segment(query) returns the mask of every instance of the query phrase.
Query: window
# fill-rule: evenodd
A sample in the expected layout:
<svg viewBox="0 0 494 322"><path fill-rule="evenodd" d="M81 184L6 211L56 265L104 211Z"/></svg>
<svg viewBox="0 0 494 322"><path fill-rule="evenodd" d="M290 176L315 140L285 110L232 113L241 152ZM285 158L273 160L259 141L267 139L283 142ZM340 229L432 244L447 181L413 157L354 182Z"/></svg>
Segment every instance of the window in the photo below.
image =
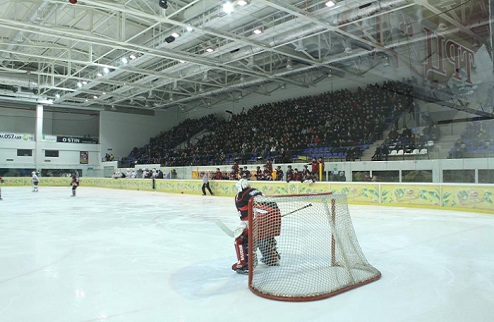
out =
<svg viewBox="0 0 494 322"><path fill-rule="evenodd" d="M17 149L17 156L32 156L32 150L30 149Z"/></svg>
<svg viewBox="0 0 494 322"><path fill-rule="evenodd" d="M45 157L59 157L59 151L57 150L45 150Z"/></svg>
<svg viewBox="0 0 494 322"><path fill-rule="evenodd" d="M459 170L443 170L443 182L446 183L475 183L475 170L457 169Z"/></svg>
<svg viewBox="0 0 494 322"><path fill-rule="evenodd" d="M484 169L479 169L478 172L478 182L481 183L494 183L494 170Z"/></svg>
<svg viewBox="0 0 494 322"><path fill-rule="evenodd" d="M402 182L432 182L432 170L403 170L402 173Z"/></svg>

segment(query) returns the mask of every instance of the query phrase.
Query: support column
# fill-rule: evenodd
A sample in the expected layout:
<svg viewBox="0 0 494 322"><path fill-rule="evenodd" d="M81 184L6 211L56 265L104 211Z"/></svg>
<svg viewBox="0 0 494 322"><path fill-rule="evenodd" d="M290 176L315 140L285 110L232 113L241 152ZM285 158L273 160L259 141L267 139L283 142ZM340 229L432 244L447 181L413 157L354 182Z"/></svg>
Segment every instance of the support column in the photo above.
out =
<svg viewBox="0 0 494 322"><path fill-rule="evenodd" d="M43 140L43 113L44 115L43 105L39 104L36 107L36 121L35 144L35 169L40 172L43 162L44 156L41 143Z"/></svg>
<svg viewBox="0 0 494 322"><path fill-rule="evenodd" d="M494 78L494 20L493 22L494 16L494 0L489 0L489 27L490 37L489 41L490 49L491 52L489 53L491 58L492 68L492 73ZM489 108L490 106L490 113L494 113L494 95L492 95L492 91L494 88L491 88L488 92L488 99L487 104Z"/></svg>

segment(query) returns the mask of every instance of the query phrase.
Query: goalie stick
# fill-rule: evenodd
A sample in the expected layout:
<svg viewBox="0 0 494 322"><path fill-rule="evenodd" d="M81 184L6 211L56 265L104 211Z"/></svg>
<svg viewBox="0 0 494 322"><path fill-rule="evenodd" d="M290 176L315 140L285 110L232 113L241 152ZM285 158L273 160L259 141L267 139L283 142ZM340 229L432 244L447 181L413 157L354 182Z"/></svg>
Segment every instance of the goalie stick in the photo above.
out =
<svg viewBox="0 0 494 322"><path fill-rule="evenodd" d="M234 236L234 231L232 230L228 227L220 220L219 219L215 221L215 224L224 232L229 236L233 238ZM289 215L312 206L312 205L310 202L309 204L285 214L282 215L282 217Z"/></svg>
<svg viewBox="0 0 494 322"><path fill-rule="evenodd" d="M215 221L215 224L229 236L233 238L234 236L234 231L233 231L228 227L220 220L219 219Z"/></svg>
<svg viewBox="0 0 494 322"><path fill-rule="evenodd" d="M313 205L310 203L302 207L297 209L285 214L282 214L281 217L284 217L299 211L307 208Z"/></svg>

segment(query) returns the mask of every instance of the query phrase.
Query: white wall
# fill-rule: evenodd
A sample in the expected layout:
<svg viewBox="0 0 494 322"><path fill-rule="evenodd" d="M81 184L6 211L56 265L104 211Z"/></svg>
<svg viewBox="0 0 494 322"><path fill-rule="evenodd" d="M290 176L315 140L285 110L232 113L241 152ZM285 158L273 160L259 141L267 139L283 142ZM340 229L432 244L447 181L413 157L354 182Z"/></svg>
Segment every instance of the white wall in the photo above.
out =
<svg viewBox="0 0 494 322"><path fill-rule="evenodd" d="M35 109L30 110L26 109L20 109L6 108L0 107L0 132L26 133L35 134L36 118L36 113Z"/></svg>
<svg viewBox="0 0 494 322"><path fill-rule="evenodd" d="M90 114L62 113L48 112L44 110L43 132L44 134L53 135L62 135L83 137L88 135L94 138L98 138L100 125L98 113Z"/></svg>
<svg viewBox="0 0 494 322"><path fill-rule="evenodd" d="M166 132L187 118L189 117L183 113L178 113L175 111L170 110L168 111L157 111L154 116L130 114L107 111L101 112L100 119L100 136L101 152L103 156L107 153L111 153L116 157L127 157L134 147L141 147L149 143L149 139L157 135L161 132Z"/></svg>
<svg viewBox="0 0 494 322"><path fill-rule="evenodd" d="M82 136L89 135L92 137L97 138L99 134L99 118L98 113L89 114L81 114L74 110L73 112L51 112L45 110L43 114L43 134L52 135ZM36 134L36 109L21 109L0 107L0 132L11 132L20 134L25 133L32 134Z"/></svg>

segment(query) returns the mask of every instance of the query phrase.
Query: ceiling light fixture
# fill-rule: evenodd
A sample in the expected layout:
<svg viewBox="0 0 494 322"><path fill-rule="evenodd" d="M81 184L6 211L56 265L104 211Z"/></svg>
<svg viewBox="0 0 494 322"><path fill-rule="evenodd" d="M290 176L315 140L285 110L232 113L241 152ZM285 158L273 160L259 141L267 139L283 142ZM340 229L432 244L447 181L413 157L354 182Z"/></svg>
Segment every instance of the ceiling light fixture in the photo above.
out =
<svg viewBox="0 0 494 322"><path fill-rule="evenodd" d="M176 38L179 38L180 36L177 32L173 32L171 35Z"/></svg>
<svg viewBox="0 0 494 322"><path fill-rule="evenodd" d="M123 64L127 64L128 63L128 59L126 57L122 57L121 60L121 61Z"/></svg>
<svg viewBox="0 0 494 322"><path fill-rule="evenodd" d="M133 60L137 58L134 54L132 54L129 56L131 60Z"/></svg>
<svg viewBox="0 0 494 322"><path fill-rule="evenodd" d="M167 9L168 7L168 5L167 0L159 0L158 5L159 3L159 6L163 9Z"/></svg>
<svg viewBox="0 0 494 322"><path fill-rule="evenodd" d="M206 47L206 52L210 52L208 53L214 52L214 49L210 47L208 47L207 49Z"/></svg>
<svg viewBox="0 0 494 322"><path fill-rule="evenodd" d="M333 7L337 4L333 1L329 1L325 3L326 6L331 8L332 7Z"/></svg>
<svg viewBox="0 0 494 322"><path fill-rule="evenodd" d="M291 70L293 68L291 59L288 59L287 62L286 69Z"/></svg>
<svg viewBox="0 0 494 322"><path fill-rule="evenodd" d="M244 6L248 4L249 3L245 0L241 0L237 1L237 4L240 6Z"/></svg>
<svg viewBox="0 0 494 322"><path fill-rule="evenodd" d="M232 3L228 1L223 4L223 11L228 14L229 14L233 12L234 8Z"/></svg>
<svg viewBox="0 0 494 322"><path fill-rule="evenodd" d="M263 33L261 32L263 31L259 28L255 28L257 29L254 29L253 33L258 35L259 34Z"/></svg>

